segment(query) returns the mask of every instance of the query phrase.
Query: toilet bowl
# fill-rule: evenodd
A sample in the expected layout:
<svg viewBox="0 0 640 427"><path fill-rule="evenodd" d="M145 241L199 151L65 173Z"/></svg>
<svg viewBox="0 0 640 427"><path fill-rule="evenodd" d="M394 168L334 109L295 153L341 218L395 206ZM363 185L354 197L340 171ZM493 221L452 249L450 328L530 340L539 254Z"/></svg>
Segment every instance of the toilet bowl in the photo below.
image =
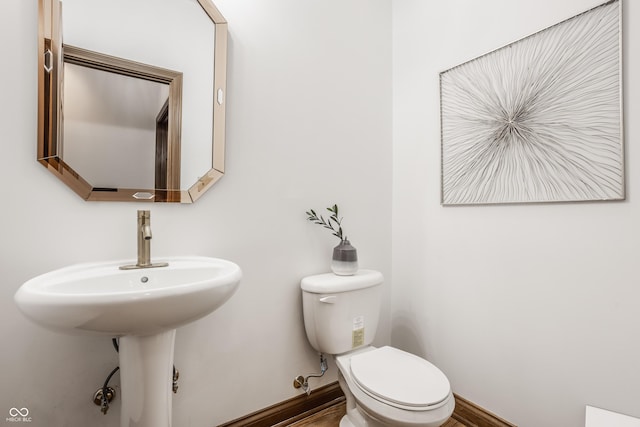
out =
<svg viewBox="0 0 640 427"><path fill-rule="evenodd" d="M370 347L335 357L336 364L339 370L339 379L343 391L347 390L352 396L354 405L347 404L348 412L341 427L364 426L437 427L442 425L452 414L455 404L448 379L440 370L426 360L389 346L380 348ZM360 415L353 413L354 409L359 412L367 423L360 424Z"/></svg>
<svg viewBox="0 0 640 427"><path fill-rule="evenodd" d="M338 379L347 401L347 413L340 422L340 427L380 427L385 426L414 427L438 427L445 423L453 412L455 403L448 379L438 368L426 360L410 353L388 346L378 348L371 346L377 327L381 302L382 273L371 270L361 270L352 276L338 276L332 273L306 277L301 282L305 328L310 344L320 353L332 355L339 370Z"/></svg>

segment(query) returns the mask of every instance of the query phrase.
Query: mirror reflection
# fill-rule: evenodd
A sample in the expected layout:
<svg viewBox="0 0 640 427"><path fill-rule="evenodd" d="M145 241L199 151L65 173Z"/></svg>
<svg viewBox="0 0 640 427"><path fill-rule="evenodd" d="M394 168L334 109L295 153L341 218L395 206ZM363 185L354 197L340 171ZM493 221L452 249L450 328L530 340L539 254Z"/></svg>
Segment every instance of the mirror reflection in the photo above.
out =
<svg viewBox="0 0 640 427"><path fill-rule="evenodd" d="M86 200L127 200L193 202L224 174L224 95L226 75L226 22L210 0L112 0L108 2L93 0L40 0L40 98L38 160Z"/></svg>
<svg viewBox="0 0 640 427"><path fill-rule="evenodd" d="M156 149L156 132L163 131L162 111L168 105L169 85L67 63L64 66L64 86L63 90L64 108L63 134L64 140L62 158L95 187L110 188L169 188L164 184L156 185L155 153Z"/></svg>

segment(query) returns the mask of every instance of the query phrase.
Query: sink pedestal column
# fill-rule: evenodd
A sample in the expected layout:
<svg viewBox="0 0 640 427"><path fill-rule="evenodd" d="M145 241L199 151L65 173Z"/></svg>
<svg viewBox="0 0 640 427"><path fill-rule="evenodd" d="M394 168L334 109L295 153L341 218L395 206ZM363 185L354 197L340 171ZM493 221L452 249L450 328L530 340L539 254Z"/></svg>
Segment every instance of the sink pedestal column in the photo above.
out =
<svg viewBox="0 0 640 427"><path fill-rule="evenodd" d="M176 329L149 336L122 336L119 341L119 360L121 384L121 427L171 427L172 413L172 385L175 335Z"/></svg>

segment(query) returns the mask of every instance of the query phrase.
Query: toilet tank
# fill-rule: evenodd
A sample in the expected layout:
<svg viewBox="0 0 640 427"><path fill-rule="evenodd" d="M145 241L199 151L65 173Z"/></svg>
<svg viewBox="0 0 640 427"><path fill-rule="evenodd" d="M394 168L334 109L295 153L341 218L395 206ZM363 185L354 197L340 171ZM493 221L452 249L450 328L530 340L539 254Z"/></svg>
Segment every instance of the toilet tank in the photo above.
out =
<svg viewBox="0 0 640 427"><path fill-rule="evenodd" d="M383 278L381 272L370 270L359 270L355 275L347 276L341 276L331 273L306 277L301 281L304 321L306 333L311 346L321 353L333 355L341 354L371 344L376 333L381 307L381 297Z"/></svg>

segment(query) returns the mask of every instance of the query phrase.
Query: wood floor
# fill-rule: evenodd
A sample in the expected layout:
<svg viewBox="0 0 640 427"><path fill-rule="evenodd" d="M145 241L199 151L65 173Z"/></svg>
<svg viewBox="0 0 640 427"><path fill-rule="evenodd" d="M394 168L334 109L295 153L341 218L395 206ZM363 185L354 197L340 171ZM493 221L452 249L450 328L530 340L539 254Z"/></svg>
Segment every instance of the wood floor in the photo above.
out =
<svg viewBox="0 0 640 427"><path fill-rule="evenodd" d="M291 427L307 427L311 426L316 427L338 427L340 420L345 413L345 404L343 403L339 405L332 406L311 416L296 422L289 425ZM467 427L467 426L451 418L441 427Z"/></svg>
<svg viewBox="0 0 640 427"><path fill-rule="evenodd" d="M292 427L306 427L310 426L319 427L338 427L340 420L345 414L345 403L332 406L311 416L294 423L289 426Z"/></svg>
<svg viewBox="0 0 640 427"><path fill-rule="evenodd" d="M337 381L319 388L312 394L308 396L303 394L223 424L217 427L339 427L340 421L345 413L345 397L340 388ZM455 409L450 419L445 422L442 427L518 427L513 424L486 410L454 393L455 403Z"/></svg>

